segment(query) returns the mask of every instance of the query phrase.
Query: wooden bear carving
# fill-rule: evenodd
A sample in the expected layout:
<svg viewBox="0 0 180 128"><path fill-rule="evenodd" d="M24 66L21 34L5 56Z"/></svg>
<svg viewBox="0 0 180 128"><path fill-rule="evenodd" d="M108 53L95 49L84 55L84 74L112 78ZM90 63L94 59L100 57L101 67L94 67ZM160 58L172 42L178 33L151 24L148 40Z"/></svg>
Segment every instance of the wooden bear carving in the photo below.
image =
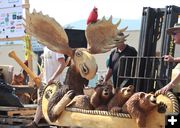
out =
<svg viewBox="0 0 180 128"><path fill-rule="evenodd" d="M94 109L99 110L108 110L107 106L110 100L113 96L113 91L112 93L113 88L112 85L108 84L103 84L105 85L101 84L98 84L95 88L95 90L92 96L91 97L90 102L94 108Z"/></svg>
<svg viewBox="0 0 180 128"><path fill-rule="evenodd" d="M113 97L108 104L108 111L115 112L117 113L122 112L122 108L123 106L129 98L133 95L134 91L134 86L132 85L127 86L129 87L124 87L120 89L116 89L115 93Z"/></svg>

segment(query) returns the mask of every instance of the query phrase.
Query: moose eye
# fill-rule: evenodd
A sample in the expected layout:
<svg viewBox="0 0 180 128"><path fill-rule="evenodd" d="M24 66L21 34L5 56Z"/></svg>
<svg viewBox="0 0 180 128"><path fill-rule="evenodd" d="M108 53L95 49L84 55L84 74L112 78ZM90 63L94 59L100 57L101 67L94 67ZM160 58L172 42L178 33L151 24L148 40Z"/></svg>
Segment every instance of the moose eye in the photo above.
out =
<svg viewBox="0 0 180 128"><path fill-rule="evenodd" d="M85 64L81 64L80 66L81 70L84 74L88 74L89 72L88 68Z"/></svg>
<svg viewBox="0 0 180 128"><path fill-rule="evenodd" d="M81 57L83 53L81 52L83 51L76 51L75 54L77 57Z"/></svg>

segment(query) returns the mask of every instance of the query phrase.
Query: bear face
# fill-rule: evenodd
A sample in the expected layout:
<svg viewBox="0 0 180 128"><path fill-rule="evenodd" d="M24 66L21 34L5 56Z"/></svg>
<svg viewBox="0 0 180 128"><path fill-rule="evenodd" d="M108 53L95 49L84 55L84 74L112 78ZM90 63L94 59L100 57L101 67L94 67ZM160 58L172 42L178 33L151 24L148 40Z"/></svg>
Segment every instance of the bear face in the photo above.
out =
<svg viewBox="0 0 180 128"><path fill-rule="evenodd" d="M128 111L131 113L131 111L137 109L135 108L142 110L140 111L148 112L153 108L156 106L157 106L156 99L155 95L151 93L138 92L134 94L130 97L126 103Z"/></svg>
<svg viewBox="0 0 180 128"><path fill-rule="evenodd" d="M108 110L112 112L116 112L117 113L122 111L122 108L123 106L126 102L134 93L134 86L132 85L127 86L129 87L124 87L120 89L116 89L115 93L113 97L108 104Z"/></svg>
<svg viewBox="0 0 180 128"><path fill-rule="evenodd" d="M139 100L140 106L143 110L148 111L153 108L157 105L156 100L156 98L154 94L150 93L146 94L147 93L140 93L139 96Z"/></svg>
<svg viewBox="0 0 180 128"><path fill-rule="evenodd" d="M130 98L134 92L134 86L132 85L127 86L129 87L124 87L119 90L119 91L121 91L116 93L120 95L124 98Z"/></svg>
<svg viewBox="0 0 180 128"><path fill-rule="evenodd" d="M97 84L95 88L94 89L95 92L99 94L97 95L105 100L109 99L112 95L113 93L112 94L113 88L113 86L109 84L105 84L107 83L103 84Z"/></svg>
<svg viewBox="0 0 180 128"><path fill-rule="evenodd" d="M100 84L102 83L98 84L97 84L94 90L94 92L92 96L91 97L90 101L92 105L94 108L94 109L103 110L101 109L106 110L107 110L107 105L110 100L113 96L113 91L112 93L113 87L113 86L109 84L105 83L106 84Z"/></svg>
<svg viewBox="0 0 180 128"><path fill-rule="evenodd" d="M127 108L127 112L133 117L135 118L137 123L139 127L145 127L146 125L146 118L149 112L150 113L154 108L158 107L158 104L156 102L156 98L154 94L141 92L136 92L138 93L133 94L126 103Z"/></svg>
<svg viewBox="0 0 180 128"><path fill-rule="evenodd" d="M112 89L113 89L111 85L108 84L108 85L103 86L102 89L101 97L105 100L107 99L108 100L112 95Z"/></svg>

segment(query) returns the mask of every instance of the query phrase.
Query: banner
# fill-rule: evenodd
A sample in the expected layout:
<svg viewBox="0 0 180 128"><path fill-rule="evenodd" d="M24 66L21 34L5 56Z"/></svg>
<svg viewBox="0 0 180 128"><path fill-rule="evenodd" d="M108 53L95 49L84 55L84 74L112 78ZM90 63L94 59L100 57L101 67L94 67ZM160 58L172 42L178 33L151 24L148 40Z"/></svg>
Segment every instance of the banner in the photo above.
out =
<svg viewBox="0 0 180 128"><path fill-rule="evenodd" d="M0 0L0 8L5 8L10 7L21 6L22 4L22 0Z"/></svg>
<svg viewBox="0 0 180 128"><path fill-rule="evenodd" d="M0 38L4 38L19 37L24 36L24 32L23 19L23 8L21 7L14 7L12 8L8 8L0 9ZM3 1L9 1L7 0L0 0Z"/></svg>
<svg viewBox="0 0 180 128"><path fill-rule="evenodd" d="M39 43L38 42L35 38L32 38L31 42L32 46L32 50L35 52L38 52L43 51L44 46Z"/></svg>

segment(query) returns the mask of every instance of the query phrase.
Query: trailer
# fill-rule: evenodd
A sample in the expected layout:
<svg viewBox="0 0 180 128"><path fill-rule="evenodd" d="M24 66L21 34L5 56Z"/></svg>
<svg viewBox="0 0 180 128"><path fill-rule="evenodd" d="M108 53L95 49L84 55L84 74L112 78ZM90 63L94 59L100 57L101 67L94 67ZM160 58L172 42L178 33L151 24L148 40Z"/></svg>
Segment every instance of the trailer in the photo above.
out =
<svg viewBox="0 0 180 128"><path fill-rule="evenodd" d="M123 57L119 59L119 68L117 82L122 78L126 79L120 87L124 87L127 81L132 80L137 92L154 92L161 88L168 83L171 79L172 70L175 64L169 63L164 62L162 56L168 54L174 55L174 45L169 35L167 35L166 29L173 26L177 21L180 14L180 8L176 6L167 6L164 8L155 8L145 7L143 8L141 30L138 53L138 57ZM43 114L46 120L50 125L63 126L74 126L90 128L102 128L106 127L111 128L127 128L131 127L136 128L138 127L134 119L129 114L119 113L113 113L105 111L91 110L86 110L82 109L72 108L65 107L63 112L59 116L57 120L53 122L49 120L48 113L48 103L53 94L58 90L58 86L55 84L51 86L47 85L44 91L42 99L42 104ZM146 124L148 128L158 128L165 127L165 122L166 114L172 113L177 115L179 112L179 105L178 100L175 93L169 92L164 95L160 94L156 97L158 102L163 102L167 105L167 109L166 113L159 113L158 110L153 110L147 117L147 124ZM161 36L162 40L160 56L156 56L157 41L160 39ZM126 65L130 62L132 66L130 73L126 73ZM123 74L119 74L120 70L122 70L122 66L125 73Z"/></svg>

